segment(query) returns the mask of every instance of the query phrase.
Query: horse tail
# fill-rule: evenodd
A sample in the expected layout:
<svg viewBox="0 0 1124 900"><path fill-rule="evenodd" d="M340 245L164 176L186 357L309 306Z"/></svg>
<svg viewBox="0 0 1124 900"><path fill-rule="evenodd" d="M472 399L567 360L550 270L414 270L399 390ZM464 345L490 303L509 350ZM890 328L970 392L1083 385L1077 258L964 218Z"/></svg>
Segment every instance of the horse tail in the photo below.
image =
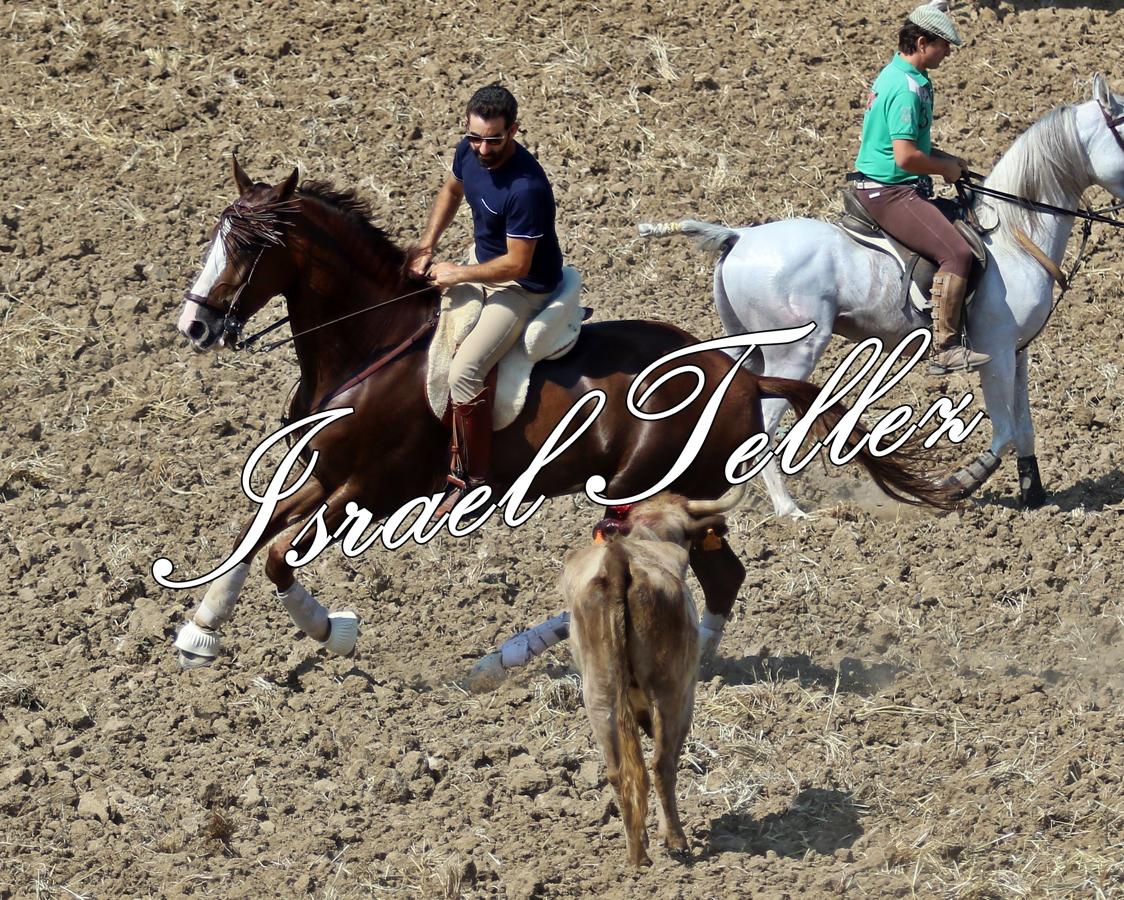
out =
<svg viewBox="0 0 1124 900"><path fill-rule="evenodd" d="M890 455L878 457L871 453L866 438L870 433L858 422L846 438L846 448L851 451L862 442L856 458L882 491L899 501L916 505L928 505L941 509L952 509L958 505L955 486L940 481L923 471L924 455L921 444L912 439ZM792 407L799 418L809 412L821 389L809 382L785 378L758 376L758 383L763 393L785 399ZM849 408L838 401L819 415L813 425L813 431L817 437L825 437L843 419Z"/></svg>
<svg viewBox="0 0 1124 900"><path fill-rule="evenodd" d="M638 228L641 237L662 237L677 234L682 234L691 238L703 251L725 253L740 239L737 231L720 225L693 220L683 220L678 222L664 223L639 223Z"/></svg>

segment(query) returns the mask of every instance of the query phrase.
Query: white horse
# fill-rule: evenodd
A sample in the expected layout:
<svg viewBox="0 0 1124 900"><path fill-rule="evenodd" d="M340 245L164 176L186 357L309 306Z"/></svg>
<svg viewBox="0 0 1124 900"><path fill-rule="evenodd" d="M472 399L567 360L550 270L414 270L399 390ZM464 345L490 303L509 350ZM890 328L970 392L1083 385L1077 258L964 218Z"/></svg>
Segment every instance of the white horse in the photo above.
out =
<svg viewBox="0 0 1124 900"><path fill-rule="evenodd" d="M832 224L810 219L791 219L739 230L690 220L669 226L641 225L642 234L685 233L707 249L724 251L714 271L714 296L721 322L728 335L816 323L817 329L800 343L762 347L746 364L756 372L807 380L834 332L853 341L876 335L888 346L896 345L911 331L929 326L928 318L900 299L901 268L890 256L858 244ZM1014 234L1021 228L1056 265L1060 263L1074 223L1073 216L1029 211L1011 203L977 196L976 213L998 215L999 226L985 238L991 258L967 315L967 331L972 347L992 357L980 372L987 411L993 426L991 448L956 476L969 494L998 468L1002 453L1013 444L1017 454L1021 503L1032 508L1044 504L1045 496L1037 466L1029 402L1026 346L1043 327L1051 311L1053 276L1020 245ZM1093 78L1093 99L1080 105L1057 107L1023 133L996 165L984 186L1073 211L1086 189L1097 183L1119 199L1124 197L1124 99L1113 94L1100 74ZM802 516L774 462L762 473L777 515ZM772 437L788 405L782 399L763 402L766 429Z"/></svg>

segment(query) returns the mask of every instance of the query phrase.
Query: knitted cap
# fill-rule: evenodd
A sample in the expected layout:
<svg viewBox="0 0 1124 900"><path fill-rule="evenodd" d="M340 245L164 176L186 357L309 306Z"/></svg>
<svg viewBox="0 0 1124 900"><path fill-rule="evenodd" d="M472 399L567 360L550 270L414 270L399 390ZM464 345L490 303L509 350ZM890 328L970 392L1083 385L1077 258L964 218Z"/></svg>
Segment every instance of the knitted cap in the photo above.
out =
<svg viewBox="0 0 1124 900"><path fill-rule="evenodd" d="M944 39L954 46L960 46L962 41L952 20L948 13L948 0L930 0L932 1L917 7L908 15L908 21L936 36Z"/></svg>

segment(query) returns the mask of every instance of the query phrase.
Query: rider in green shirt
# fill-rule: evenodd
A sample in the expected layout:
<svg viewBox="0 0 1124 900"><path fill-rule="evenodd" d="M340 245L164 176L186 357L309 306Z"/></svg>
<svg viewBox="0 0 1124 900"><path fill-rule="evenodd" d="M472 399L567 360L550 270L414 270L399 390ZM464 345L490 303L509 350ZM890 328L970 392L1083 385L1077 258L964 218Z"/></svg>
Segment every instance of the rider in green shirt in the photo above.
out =
<svg viewBox="0 0 1124 900"><path fill-rule="evenodd" d="M967 165L963 160L931 147L934 94L928 71L937 67L962 41L947 11L947 0L934 0L913 10L899 33L899 51L873 83L864 118L860 149L855 163L860 178L854 191L864 207L884 230L923 256L935 260L938 267L932 286L933 345L929 371L937 374L979 368L991 359L985 354L972 351L960 341L961 314L972 262L971 250L965 240L932 201L931 175L940 175L948 184L958 181Z"/></svg>

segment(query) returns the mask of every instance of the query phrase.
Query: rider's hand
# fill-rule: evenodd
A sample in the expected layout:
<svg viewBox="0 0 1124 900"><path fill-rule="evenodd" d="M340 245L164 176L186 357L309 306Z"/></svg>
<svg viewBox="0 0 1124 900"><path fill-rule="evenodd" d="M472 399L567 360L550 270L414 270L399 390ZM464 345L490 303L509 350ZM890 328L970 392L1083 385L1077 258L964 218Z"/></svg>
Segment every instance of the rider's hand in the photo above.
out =
<svg viewBox="0 0 1124 900"><path fill-rule="evenodd" d="M957 157L952 157L942 160L944 171L939 173L947 184L953 184L962 178L968 164L963 160Z"/></svg>
<svg viewBox="0 0 1124 900"><path fill-rule="evenodd" d="M408 269L411 273L419 277L426 277L432 262L433 254L432 250L415 244L407 249Z"/></svg>
<svg viewBox="0 0 1124 900"><path fill-rule="evenodd" d="M442 290L462 282L461 271L463 267L449 262L439 262L430 267L427 274L431 281Z"/></svg>

